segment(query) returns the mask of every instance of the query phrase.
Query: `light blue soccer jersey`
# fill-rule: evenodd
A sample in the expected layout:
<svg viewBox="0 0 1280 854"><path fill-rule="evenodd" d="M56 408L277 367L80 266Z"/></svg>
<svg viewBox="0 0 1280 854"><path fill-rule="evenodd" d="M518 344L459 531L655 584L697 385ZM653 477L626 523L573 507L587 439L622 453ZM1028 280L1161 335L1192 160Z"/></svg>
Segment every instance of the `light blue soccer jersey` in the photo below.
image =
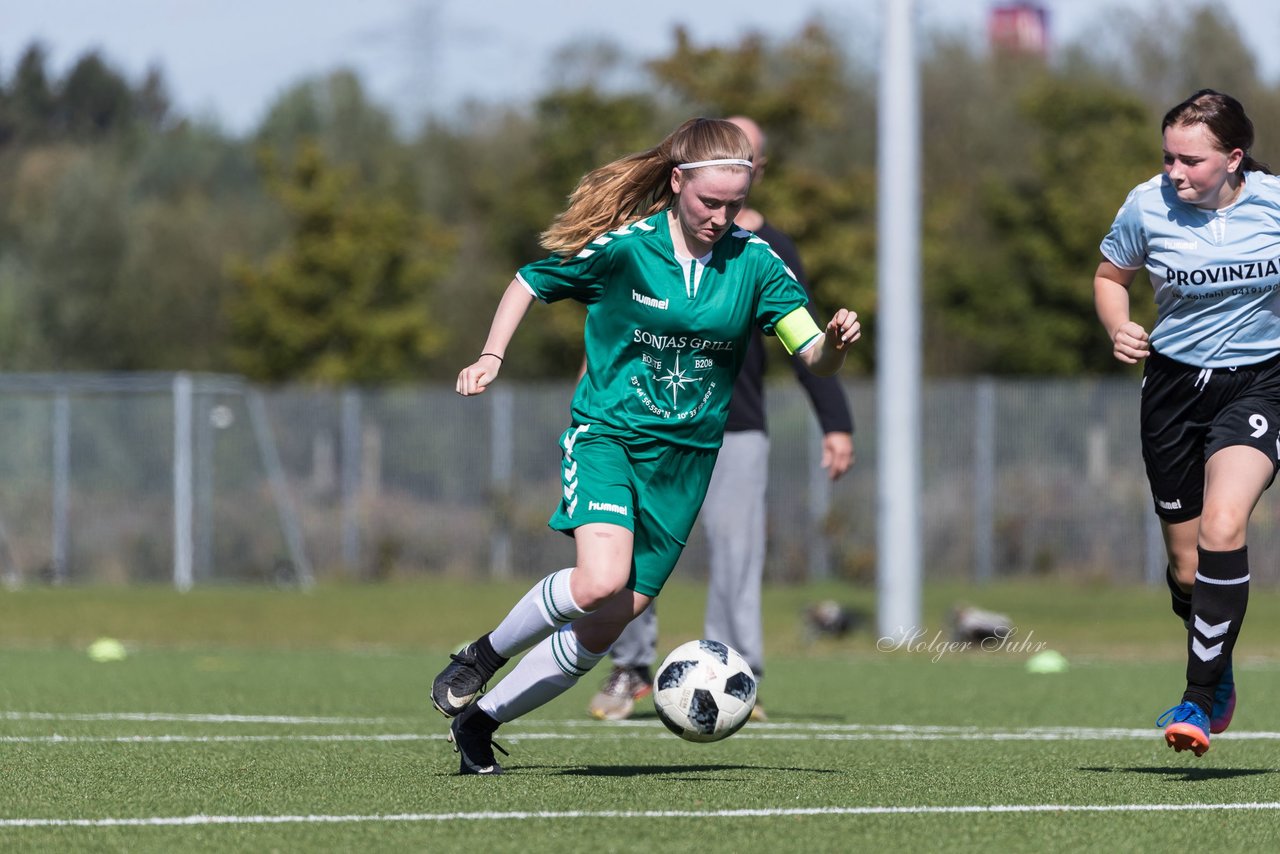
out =
<svg viewBox="0 0 1280 854"><path fill-rule="evenodd" d="M571 298L588 305L584 333L587 369L571 403L575 422L615 435L652 437L693 448L719 448L734 382L746 355L754 326L771 335L778 320L807 303L807 296L795 277L764 240L747 231L736 228L717 241L705 259L678 259L675 255L665 210L594 240L574 258L553 257L521 267L516 277L540 300L547 302Z"/></svg>
<svg viewBox="0 0 1280 854"><path fill-rule="evenodd" d="M1103 255L1116 266L1130 271L1145 267L1154 287L1158 316L1150 341L1156 351L1190 366L1220 368L1260 363L1280 351L1280 179L1262 172L1246 172L1240 195L1232 205L1212 211L1181 202L1164 173L1132 189L1100 247Z"/></svg>

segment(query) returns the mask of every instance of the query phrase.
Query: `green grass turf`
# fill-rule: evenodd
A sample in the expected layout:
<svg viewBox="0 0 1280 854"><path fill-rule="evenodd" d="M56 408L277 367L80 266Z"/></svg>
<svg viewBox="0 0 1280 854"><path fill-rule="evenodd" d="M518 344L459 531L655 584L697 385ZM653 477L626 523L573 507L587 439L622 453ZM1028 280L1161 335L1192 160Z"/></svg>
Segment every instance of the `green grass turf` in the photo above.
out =
<svg viewBox="0 0 1280 854"><path fill-rule="evenodd" d="M491 624L527 585L438 581L310 590L117 588L25 589L0 596L0 851L647 851L675 846L707 851L1166 851L1198 840L1220 851L1276 849L1280 842L1280 809L1158 811L1131 807L1280 802L1280 739L1275 714L1280 691L1280 594L1255 590L1236 662L1242 700L1232 729L1201 759L1165 749L1152 721L1180 695L1183 663L1181 631L1161 590L1041 583L927 588L921 634L912 650L880 651L869 627L850 638L808 643L797 615L805 604L827 597L870 610L874 592L837 586L769 589L765 598L770 668L760 694L771 720L711 746L684 743L664 731L647 706L626 725L588 721L583 712L603 667L559 700L500 730L508 773L497 779L457 778L457 759L442 738L447 724L426 703L426 690L446 651ZM948 610L960 601L1008 613L1025 641L1061 650L1072 664L1064 674L1032 675L1024 667L1031 648L959 651L944 646ZM340 821L162 826L11 826L13 819L150 819L190 816L340 816ZM661 649L699 634L703 589L677 582L663 595ZM131 654L122 662L95 664L83 652L89 641L106 634L124 640ZM921 809L994 806L1058 807L1036 812L922 812ZM1069 806L1112 806L1116 811L1071 812ZM868 808L900 810L878 814L838 812ZM755 809L762 815L717 815Z"/></svg>

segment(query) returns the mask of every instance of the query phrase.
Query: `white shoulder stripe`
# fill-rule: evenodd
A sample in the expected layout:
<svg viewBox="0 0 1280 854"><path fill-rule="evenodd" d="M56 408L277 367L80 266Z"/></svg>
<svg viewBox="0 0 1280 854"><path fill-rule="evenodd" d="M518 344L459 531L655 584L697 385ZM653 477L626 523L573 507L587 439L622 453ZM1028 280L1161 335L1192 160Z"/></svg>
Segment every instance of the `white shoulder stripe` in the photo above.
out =
<svg viewBox="0 0 1280 854"><path fill-rule="evenodd" d="M770 255L782 263L787 273L792 279L796 278L794 272L789 268L781 257L768 242L761 238L753 235L748 242L750 244L758 244L763 245Z"/></svg>
<svg viewBox="0 0 1280 854"><path fill-rule="evenodd" d="M530 284L517 272L516 278L523 287L536 299L542 300Z"/></svg>
<svg viewBox="0 0 1280 854"><path fill-rule="evenodd" d="M633 233L632 229L637 229L644 231L651 232L655 230L654 226L643 221L638 221L629 225L625 225L619 228L606 233L599 236L590 241L591 245L603 246L616 238L631 236Z"/></svg>

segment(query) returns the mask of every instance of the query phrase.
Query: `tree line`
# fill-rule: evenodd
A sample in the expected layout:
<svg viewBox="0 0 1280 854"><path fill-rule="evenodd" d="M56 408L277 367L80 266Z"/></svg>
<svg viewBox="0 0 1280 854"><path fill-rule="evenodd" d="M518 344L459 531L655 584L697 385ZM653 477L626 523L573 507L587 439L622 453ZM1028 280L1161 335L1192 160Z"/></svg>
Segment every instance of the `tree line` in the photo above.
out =
<svg viewBox="0 0 1280 854"><path fill-rule="evenodd" d="M559 83L526 104L472 107L405 133L351 71L339 69L299 84L279 97L256 128L238 137L174 109L160 70L133 82L97 52L82 56L58 77L39 43L30 45L10 68L0 62L0 369L8 371L193 370L243 373L254 380L375 383L451 379L482 343L495 302L518 266L543 255L536 242L582 174L607 160L652 145L688 115L751 114L769 134L769 166L752 202L797 241L821 306L857 307L873 341L876 327L876 69L833 26L817 18L788 36L750 34L731 44L701 45L677 28L667 55L647 62L629 85L602 85L599 64L623 61L607 50L595 50ZM1175 17L1119 12L1091 38L1056 49L1051 61L988 50L947 32L928 33L923 53L923 300L926 371L931 374L1078 375L1121 371L1094 317L1090 284L1100 241L1129 188L1160 170L1159 117L1190 92L1209 85L1240 97L1257 125L1258 159L1280 164L1280 88L1262 79L1235 20L1212 2ZM581 311L560 305L520 328L507 374L530 379L572 377L581 357ZM1134 302L1139 319L1151 319L1150 287L1140 277ZM875 347L856 350L857 371L874 370Z"/></svg>

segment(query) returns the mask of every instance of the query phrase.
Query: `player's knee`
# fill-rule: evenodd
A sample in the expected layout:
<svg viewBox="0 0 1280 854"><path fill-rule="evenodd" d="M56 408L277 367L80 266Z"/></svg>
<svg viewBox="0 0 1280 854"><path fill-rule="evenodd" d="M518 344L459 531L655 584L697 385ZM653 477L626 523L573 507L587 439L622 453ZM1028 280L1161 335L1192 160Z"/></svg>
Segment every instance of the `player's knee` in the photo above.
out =
<svg viewBox="0 0 1280 854"><path fill-rule="evenodd" d="M1229 510L1211 507L1206 507L1199 522L1198 543L1201 548L1212 551L1228 551L1238 549L1245 545L1247 524L1247 518Z"/></svg>
<svg viewBox="0 0 1280 854"><path fill-rule="evenodd" d="M599 608L625 587L627 574L618 572L606 566L597 566L582 564L577 567L571 577L571 593L576 604L584 611L593 611Z"/></svg>
<svg viewBox="0 0 1280 854"><path fill-rule="evenodd" d="M1170 555L1170 564L1169 571L1174 580L1184 592L1189 592L1193 589L1198 563L1198 557L1193 549L1190 555L1184 554L1180 556L1174 554Z"/></svg>

